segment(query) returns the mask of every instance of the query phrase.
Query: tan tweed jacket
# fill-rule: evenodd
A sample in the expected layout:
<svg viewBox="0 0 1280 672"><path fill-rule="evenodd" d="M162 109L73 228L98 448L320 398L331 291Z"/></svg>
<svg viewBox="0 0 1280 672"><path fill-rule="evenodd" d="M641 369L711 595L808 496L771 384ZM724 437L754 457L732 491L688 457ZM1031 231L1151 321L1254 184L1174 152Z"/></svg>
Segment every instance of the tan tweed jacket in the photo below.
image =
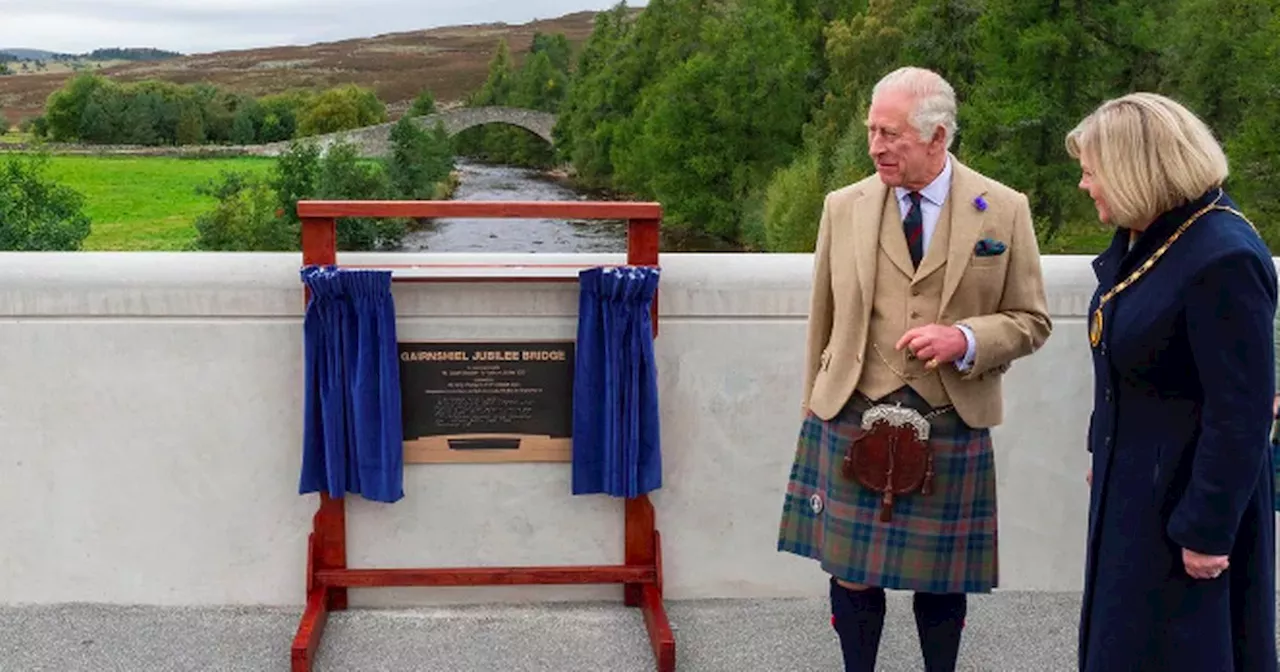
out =
<svg viewBox="0 0 1280 672"><path fill-rule="evenodd" d="M1015 359L1034 353L1048 339L1052 326L1047 310L1039 253L1026 196L963 165L953 155L953 177L948 199L951 212L948 253L940 270L944 274L935 322L942 324L963 323L972 329L977 343L973 369L962 374L950 363L938 367L944 389L963 420L972 427L990 427L1002 423L1002 375ZM895 292L901 295L886 303L907 306L906 293L921 280L875 286L881 222L888 188L875 175L826 195L814 256L813 287L808 327L803 407L828 420L837 415L857 387L868 352L868 325L874 292ZM1004 254L977 257L975 245L984 238L1002 242L1006 247ZM974 203L981 196L985 210Z"/></svg>

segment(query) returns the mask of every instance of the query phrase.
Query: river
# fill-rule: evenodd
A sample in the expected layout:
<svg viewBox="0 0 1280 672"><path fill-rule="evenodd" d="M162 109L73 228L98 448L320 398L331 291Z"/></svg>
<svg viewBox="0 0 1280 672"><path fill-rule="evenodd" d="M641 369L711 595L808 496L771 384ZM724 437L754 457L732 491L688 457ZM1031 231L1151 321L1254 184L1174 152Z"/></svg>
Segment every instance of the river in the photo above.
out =
<svg viewBox="0 0 1280 672"><path fill-rule="evenodd" d="M577 252L614 253L626 251L626 226L624 222L545 219L487 219L441 218L404 236L402 247L403 251L467 252L573 253ZM460 178L452 200L479 201L585 201L591 198L539 171L503 165L481 164L459 158L455 164Z"/></svg>

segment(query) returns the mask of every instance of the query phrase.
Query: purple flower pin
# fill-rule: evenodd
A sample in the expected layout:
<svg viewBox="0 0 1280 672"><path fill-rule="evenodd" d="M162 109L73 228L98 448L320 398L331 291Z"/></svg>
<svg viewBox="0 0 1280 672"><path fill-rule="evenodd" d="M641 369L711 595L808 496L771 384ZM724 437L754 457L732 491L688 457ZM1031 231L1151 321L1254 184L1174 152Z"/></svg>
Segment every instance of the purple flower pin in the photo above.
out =
<svg viewBox="0 0 1280 672"><path fill-rule="evenodd" d="M973 202L975 207L980 211L984 211L988 208L987 203L982 196L977 196Z"/></svg>

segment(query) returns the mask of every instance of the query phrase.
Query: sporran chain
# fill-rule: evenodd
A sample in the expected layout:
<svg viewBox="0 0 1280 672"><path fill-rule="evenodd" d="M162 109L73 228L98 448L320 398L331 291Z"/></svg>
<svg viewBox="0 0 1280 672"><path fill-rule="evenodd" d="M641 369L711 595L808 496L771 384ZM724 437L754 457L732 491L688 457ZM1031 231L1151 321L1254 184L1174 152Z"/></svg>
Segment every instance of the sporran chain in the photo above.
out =
<svg viewBox="0 0 1280 672"><path fill-rule="evenodd" d="M893 365L882 353L877 344L873 343L873 348L880 359L892 372L904 381L909 381L924 378L935 371L927 369L920 373L915 374L903 372Z"/></svg>

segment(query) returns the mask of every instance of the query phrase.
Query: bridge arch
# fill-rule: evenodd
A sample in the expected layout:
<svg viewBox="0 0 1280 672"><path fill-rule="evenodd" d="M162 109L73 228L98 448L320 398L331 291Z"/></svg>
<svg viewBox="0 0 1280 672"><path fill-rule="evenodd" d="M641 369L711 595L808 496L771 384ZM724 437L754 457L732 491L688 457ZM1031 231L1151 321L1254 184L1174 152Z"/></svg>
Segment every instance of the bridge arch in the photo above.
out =
<svg viewBox="0 0 1280 672"><path fill-rule="evenodd" d="M519 127L538 135L550 144L554 145L553 131L557 118L555 114L531 109L497 106L461 108L416 118L427 128L432 128L438 120L451 136L471 128L488 124L500 123Z"/></svg>
<svg viewBox="0 0 1280 672"><path fill-rule="evenodd" d="M425 128L434 128L437 122L441 123L448 134L452 136L467 129L487 124L501 123L523 128L539 136L554 146L553 130L557 120L556 114L531 109L499 106L457 108L414 118ZM317 142L322 152L337 141L345 141L355 145L360 155L366 157L384 156L390 149L390 131L396 122L390 122L377 125L303 138L302 142ZM278 155L287 151L289 142L280 142L262 146L262 155Z"/></svg>

